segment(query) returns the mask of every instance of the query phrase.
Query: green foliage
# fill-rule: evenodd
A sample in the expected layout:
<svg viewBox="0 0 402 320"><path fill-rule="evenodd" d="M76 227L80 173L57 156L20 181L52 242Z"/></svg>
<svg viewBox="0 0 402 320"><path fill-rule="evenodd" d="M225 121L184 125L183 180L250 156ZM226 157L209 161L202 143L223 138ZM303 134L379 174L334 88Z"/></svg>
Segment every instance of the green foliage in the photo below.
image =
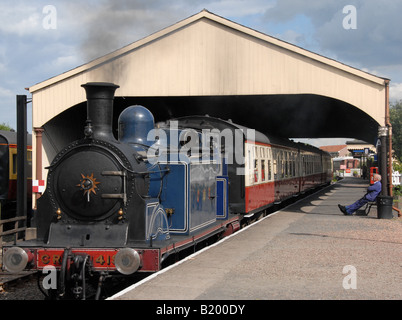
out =
<svg viewBox="0 0 402 320"><path fill-rule="evenodd" d="M396 185L398 186L394 186L393 189L393 196L402 196L402 192L401 187L400 185Z"/></svg>
<svg viewBox="0 0 402 320"><path fill-rule="evenodd" d="M393 161L392 167L393 165L393 171L399 171L397 172L402 173L402 163L398 161Z"/></svg>
<svg viewBox="0 0 402 320"><path fill-rule="evenodd" d="M15 130L7 124L3 122L4 123L0 123L0 130L10 131Z"/></svg>
<svg viewBox="0 0 402 320"><path fill-rule="evenodd" d="M390 106L390 121L392 125L392 141L393 149L398 160L402 160L402 100L400 100L400 101L392 103Z"/></svg>

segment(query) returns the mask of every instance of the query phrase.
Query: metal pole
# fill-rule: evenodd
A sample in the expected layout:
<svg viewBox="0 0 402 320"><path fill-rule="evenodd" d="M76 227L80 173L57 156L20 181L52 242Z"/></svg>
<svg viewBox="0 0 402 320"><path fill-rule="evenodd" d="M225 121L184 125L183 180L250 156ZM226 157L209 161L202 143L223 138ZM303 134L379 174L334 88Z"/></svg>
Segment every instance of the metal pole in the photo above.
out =
<svg viewBox="0 0 402 320"><path fill-rule="evenodd" d="M389 96L389 84L390 80L385 80L385 124L388 128L388 165L389 187L389 195L392 196L393 192L392 187L393 189L392 182L392 174L393 170L392 165L392 125L390 121L390 117Z"/></svg>
<svg viewBox="0 0 402 320"><path fill-rule="evenodd" d="M34 130L36 137L36 168L35 172L36 180L42 180L42 136L44 129L42 128L34 128ZM36 193L35 196L35 202L34 206L36 209L37 203L37 199L39 199L41 195L39 194L41 193Z"/></svg>
<svg viewBox="0 0 402 320"><path fill-rule="evenodd" d="M381 127L379 127L378 135L380 140L381 145L380 146L380 153L379 157L380 163L380 169L379 167L381 178L382 176L382 190L381 194L385 196L389 195L388 194L388 185L389 179L387 169L387 147L386 143L388 130L389 129L385 126Z"/></svg>
<svg viewBox="0 0 402 320"><path fill-rule="evenodd" d="M26 168L27 158L27 95L17 95L17 162L17 216L23 216L27 215L27 172Z"/></svg>

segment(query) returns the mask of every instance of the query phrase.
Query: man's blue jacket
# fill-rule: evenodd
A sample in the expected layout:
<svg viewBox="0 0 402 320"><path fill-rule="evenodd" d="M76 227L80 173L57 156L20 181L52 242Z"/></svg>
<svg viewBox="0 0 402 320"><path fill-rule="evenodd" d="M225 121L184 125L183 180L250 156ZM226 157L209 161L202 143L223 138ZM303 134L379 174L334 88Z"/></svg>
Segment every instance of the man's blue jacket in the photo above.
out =
<svg viewBox="0 0 402 320"><path fill-rule="evenodd" d="M368 187L367 192L365 196L366 199L370 201L375 201L376 199L376 198L381 191L382 190L382 186L380 181L376 181L374 184Z"/></svg>

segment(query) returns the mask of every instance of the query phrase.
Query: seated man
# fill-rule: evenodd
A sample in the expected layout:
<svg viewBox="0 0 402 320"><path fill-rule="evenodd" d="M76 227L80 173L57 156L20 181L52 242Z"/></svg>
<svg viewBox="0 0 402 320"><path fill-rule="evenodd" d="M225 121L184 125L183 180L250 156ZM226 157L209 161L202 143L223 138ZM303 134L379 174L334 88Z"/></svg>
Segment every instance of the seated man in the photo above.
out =
<svg viewBox="0 0 402 320"><path fill-rule="evenodd" d="M345 214L343 215L351 215L360 208L364 205L369 202L375 201L379 193L381 192L382 188L381 181L381 177L378 173L373 176L374 184L368 187L367 192L363 197L351 205L347 206L343 206L339 204L338 205L339 209Z"/></svg>

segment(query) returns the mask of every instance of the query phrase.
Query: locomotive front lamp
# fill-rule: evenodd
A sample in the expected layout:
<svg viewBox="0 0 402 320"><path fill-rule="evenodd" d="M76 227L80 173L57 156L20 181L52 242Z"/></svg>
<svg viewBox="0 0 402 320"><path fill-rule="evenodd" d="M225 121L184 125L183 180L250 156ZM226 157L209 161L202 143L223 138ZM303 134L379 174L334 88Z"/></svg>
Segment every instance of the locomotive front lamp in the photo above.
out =
<svg viewBox="0 0 402 320"><path fill-rule="evenodd" d="M3 257L3 264L6 270L10 272L11 273L18 273L24 270L27 265L33 258L32 252L28 252L23 249L19 247L13 247L11 248L6 250Z"/></svg>
<svg viewBox="0 0 402 320"><path fill-rule="evenodd" d="M138 252L135 250L131 248L123 248L118 251L115 257L115 265L117 270L121 273L125 275L128 275L133 273L139 269L141 262L141 258Z"/></svg>

